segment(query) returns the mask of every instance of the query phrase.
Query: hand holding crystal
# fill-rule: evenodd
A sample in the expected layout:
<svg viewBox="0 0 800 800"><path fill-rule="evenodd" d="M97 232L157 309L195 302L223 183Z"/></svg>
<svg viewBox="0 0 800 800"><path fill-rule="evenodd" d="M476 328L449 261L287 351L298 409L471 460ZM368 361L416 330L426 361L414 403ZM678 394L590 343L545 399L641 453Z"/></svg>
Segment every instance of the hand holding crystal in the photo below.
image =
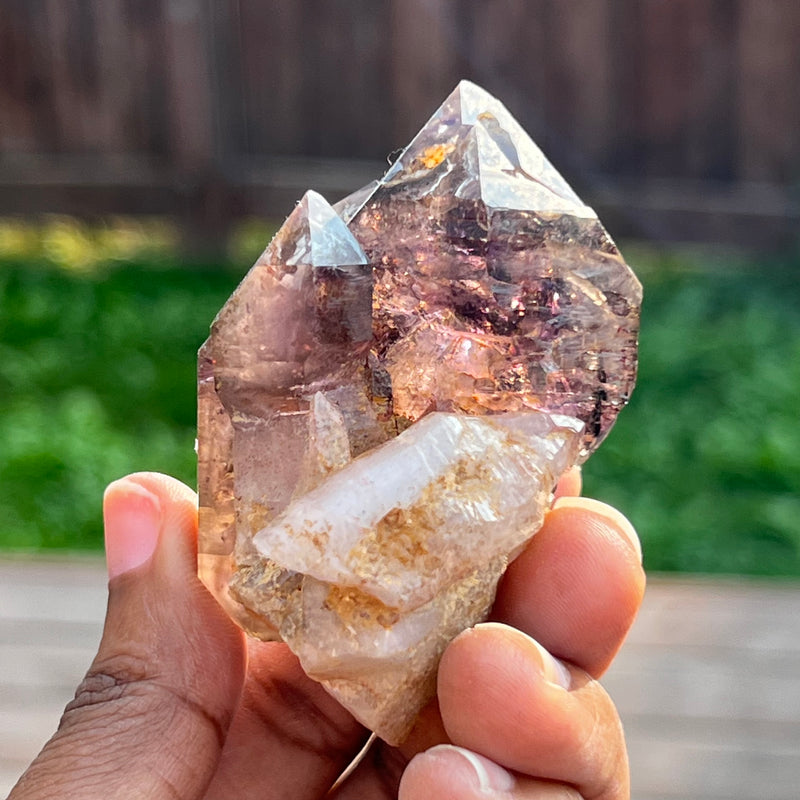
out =
<svg viewBox="0 0 800 800"><path fill-rule="evenodd" d="M105 507L110 586L108 615L100 652L55 735L11 796L16 800L59 794L87 797L365 797L580 796L609 800L628 796L625 750L615 707L595 682L621 643L641 599L643 576L634 532L617 513L594 501L561 498L547 515L553 486L571 465L583 462L607 434L634 385L641 286L592 210L580 200L500 102L472 84L461 82L383 177L333 206L308 191L218 315L198 356L200 545L196 501L188 489L162 476L138 474L110 486ZM379 737L358 765L334 787L370 735ZM233 621L262 641L247 640Z"/></svg>
<svg viewBox="0 0 800 800"><path fill-rule="evenodd" d="M55 796L96 798L322 798L361 748L370 734L317 683L307 678L284 643L248 641L196 577L196 499L190 489L164 476L140 473L110 485L105 502L107 552L110 580L107 619L99 652L55 734L12 792L10 800L34 800ZM607 668L630 625L641 600L644 583L636 534L618 512L594 501L566 495L556 502L539 532L502 578L490 620L459 635L446 650L438 672L438 703L425 708L408 740L398 749L376 741L362 762L331 796L339 798L587 797L614 800L628 797L628 774L624 742L615 708L595 680ZM577 494L574 472L561 482L561 495Z"/></svg>

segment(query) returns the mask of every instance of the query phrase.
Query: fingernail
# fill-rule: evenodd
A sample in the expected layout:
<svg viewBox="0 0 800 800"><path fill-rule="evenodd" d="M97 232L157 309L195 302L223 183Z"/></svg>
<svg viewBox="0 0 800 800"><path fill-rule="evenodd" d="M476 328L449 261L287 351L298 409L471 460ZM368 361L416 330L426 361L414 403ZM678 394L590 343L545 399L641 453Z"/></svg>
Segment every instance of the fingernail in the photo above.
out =
<svg viewBox="0 0 800 800"><path fill-rule="evenodd" d="M614 526L616 530L630 545L634 550L640 562L642 561L642 550L639 538L632 524L621 512L607 504L591 498L581 497L565 496L557 499L553 505L554 510L562 508L573 508L587 511L603 518Z"/></svg>
<svg viewBox="0 0 800 800"><path fill-rule="evenodd" d="M554 496L554 501L563 496L578 496L581 494L582 482L582 471L580 466L575 465L562 474L556 486Z"/></svg>
<svg viewBox="0 0 800 800"><path fill-rule="evenodd" d="M568 691L571 685L571 675L565 664L555 657L537 641L520 630L504 624L495 622L487 622L475 626L475 630L495 630L512 639L516 645L524 647L527 652L538 659L542 675L546 681Z"/></svg>
<svg viewBox="0 0 800 800"><path fill-rule="evenodd" d="M126 479L122 479L109 485L104 496L104 519L106 559L109 579L113 578L143 564L151 557L157 545L161 522L161 507L159 498L138 484Z"/></svg>
<svg viewBox="0 0 800 800"><path fill-rule="evenodd" d="M513 775L494 762L469 750L448 744L434 746L424 754L433 758L446 770L460 772L464 780L477 785L478 789L484 792L509 792L517 785Z"/></svg>
<svg viewBox="0 0 800 800"><path fill-rule="evenodd" d="M526 637L529 641L538 651L541 657L543 673L544 677L550 682L568 691L571 685L571 675L564 663L550 654L539 642L523 633L519 633Z"/></svg>

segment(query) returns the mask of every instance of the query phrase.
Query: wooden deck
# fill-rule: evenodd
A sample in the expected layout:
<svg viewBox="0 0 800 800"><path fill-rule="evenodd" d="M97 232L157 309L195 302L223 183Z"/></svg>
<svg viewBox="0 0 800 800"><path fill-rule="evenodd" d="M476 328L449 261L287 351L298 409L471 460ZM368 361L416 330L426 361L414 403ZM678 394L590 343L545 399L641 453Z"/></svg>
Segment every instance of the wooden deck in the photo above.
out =
<svg viewBox="0 0 800 800"><path fill-rule="evenodd" d="M800 795L800 584L748 583L737 581L655 579L651 581L644 607L625 649L605 682L619 706L628 734L635 800L796 800ZM105 605L105 573L98 558L63 561L0 560L0 796L4 796L56 726L61 711L89 663L99 638Z"/></svg>

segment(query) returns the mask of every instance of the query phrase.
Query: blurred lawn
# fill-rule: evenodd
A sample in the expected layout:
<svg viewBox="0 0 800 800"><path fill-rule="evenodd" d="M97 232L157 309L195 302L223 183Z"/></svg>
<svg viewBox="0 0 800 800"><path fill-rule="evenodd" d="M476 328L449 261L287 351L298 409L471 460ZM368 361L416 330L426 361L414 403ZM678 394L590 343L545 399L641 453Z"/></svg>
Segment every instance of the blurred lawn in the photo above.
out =
<svg viewBox="0 0 800 800"><path fill-rule="evenodd" d="M631 401L605 443L585 466L585 492L617 505L631 517L643 537L646 564L650 569L766 575L800 575L800 272L800 260L782 263L668 256L622 248L646 288L640 346L639 380Z"/></svg>
<svg viewBox="0 0 800 800"><path fill-rule="evenodd" d="M168 231L132 227L120 239L63 222L45 233L0 226L0 549L93 548L101 547L100 502L104 485L129 471L149 469L171 473L194 485L195 354L212 318L269 236L262 226L244 232L230 261L239 266L178 264L167 255L171 250ZM647 567L654 569L800 576L800 264L721 262L695 256L669 256L632 246L624 251L646 285L639 384L632 400L609 438L585 468L587 493L616 504L634 520L644 540Z"/></svg>

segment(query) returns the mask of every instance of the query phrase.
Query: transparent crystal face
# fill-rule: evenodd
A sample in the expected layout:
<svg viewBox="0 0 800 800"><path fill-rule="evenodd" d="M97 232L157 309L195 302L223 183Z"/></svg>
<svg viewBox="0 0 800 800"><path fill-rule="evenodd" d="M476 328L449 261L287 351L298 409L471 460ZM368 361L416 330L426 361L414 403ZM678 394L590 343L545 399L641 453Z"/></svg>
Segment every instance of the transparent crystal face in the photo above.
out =
<svg viewBox="0 0 800 800"><path fill-rule="evenodd" d="M253 635L284 639L307 670L366 724L389 741L400 741L431 692L438 658L451 637L487 615L500 574L540 524L561 472L586 458L606 435L634 387L641 287L605 230L499 101L471 83L461 82L383 177L333 207L313 191L306 194L217 317L199 355L199 412L200 566L202 576L231 614Z"/></svg>

